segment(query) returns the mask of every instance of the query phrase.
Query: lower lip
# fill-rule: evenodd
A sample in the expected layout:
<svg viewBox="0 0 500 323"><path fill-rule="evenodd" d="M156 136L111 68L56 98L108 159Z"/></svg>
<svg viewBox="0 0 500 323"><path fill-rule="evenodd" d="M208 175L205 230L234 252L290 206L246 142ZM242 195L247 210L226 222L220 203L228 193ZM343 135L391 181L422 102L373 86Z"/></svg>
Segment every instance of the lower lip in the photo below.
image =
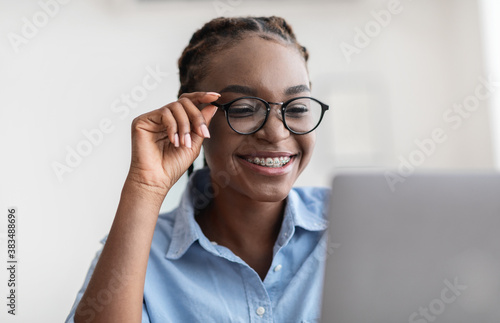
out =
<svg viewBox="0 0 500 323"><path fill-rule="evenodd" d="M292 167L292 163L296 160L294 155L287 164L281 167L268 167L262 166L249 162L245 159L241 158L237 158L240 160L243 165L260 174L270 176L276 176L283 175L291 171Z"/></svg>

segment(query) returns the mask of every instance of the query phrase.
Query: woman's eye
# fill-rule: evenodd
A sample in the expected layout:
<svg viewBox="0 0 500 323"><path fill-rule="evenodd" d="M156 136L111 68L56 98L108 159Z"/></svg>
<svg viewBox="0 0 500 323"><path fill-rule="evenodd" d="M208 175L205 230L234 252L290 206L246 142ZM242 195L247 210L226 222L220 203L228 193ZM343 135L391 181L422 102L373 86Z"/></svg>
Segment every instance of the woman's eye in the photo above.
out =
<svg viewBox="0 0 500 323"><path fill-rule="evenodd" d="M307 106L303 105L295 105L287 107L286 112L286 116L289 117L294 117L296 118L305 116L308 112L309 110Z"/></svg>
<svg viewBox="0 0 500 323"><path fill-rule="evenodd" d="M255 113L255 109L253 106L247 105L237 105L235 106L231 106L228 112L230 117L239 118L247 117L251 116Z"/></svg>

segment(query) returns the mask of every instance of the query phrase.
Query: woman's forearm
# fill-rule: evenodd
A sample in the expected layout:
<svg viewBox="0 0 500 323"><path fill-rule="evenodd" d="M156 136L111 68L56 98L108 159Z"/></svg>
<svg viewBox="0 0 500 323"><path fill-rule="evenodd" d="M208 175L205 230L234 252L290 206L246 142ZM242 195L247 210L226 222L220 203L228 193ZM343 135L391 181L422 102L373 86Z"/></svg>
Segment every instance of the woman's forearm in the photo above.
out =
<svg viewBox="0 0 500 323"><path fill-rule="evenodd" d="M220 94L211 92L184 93L176 102L172 102L163 107L136 117L132 123L132 152L130 168L121 196L117 212L106 242L85 292L76 310L74 322L78 323L85 322L104 322L108 323L141 322L145 278L154 230L161 205L167 193L198 156L204 139L209 137L208 127L218 107L208 104L219 99Z"/></svg>
<svg viewBox="0 0 500 323"><path fill-rule="evenodd" d="M143 296L145 277L150 249L155 226L164 196L150 191L135 182L127 180L122 191L117 212L106 242L87 288L77 308L74 323L87 322L141 322Z"/></svg>

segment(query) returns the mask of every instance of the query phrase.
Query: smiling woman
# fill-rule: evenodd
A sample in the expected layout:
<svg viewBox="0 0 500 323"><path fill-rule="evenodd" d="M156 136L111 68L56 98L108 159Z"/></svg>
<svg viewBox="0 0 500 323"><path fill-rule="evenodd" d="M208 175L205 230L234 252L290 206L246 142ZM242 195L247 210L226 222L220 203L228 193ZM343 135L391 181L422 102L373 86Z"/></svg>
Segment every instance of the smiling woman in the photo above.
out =
<svg viewBox="0 0 500 323"><path fill-rule="evenodd" d="M195 33L179 61L181 87L178 100L136 118L132 126L132 154L130 170L124 185L116 216L103 248L92 265L66 322L157 322L248 322L252 321L285 322L313 321L319 319L324 257L318 257L325 244L327 190L318 188L293 188L295 181L308 164L314 149L315 131L329 106L310 96L310 82L306 64L309 54L296 40L291 28L283 19L277 17L215 18ZM207 166L193 174L178 208L167 214L158 214L162 203L171 188L186 171L199 154L203 145Z"/></svg>

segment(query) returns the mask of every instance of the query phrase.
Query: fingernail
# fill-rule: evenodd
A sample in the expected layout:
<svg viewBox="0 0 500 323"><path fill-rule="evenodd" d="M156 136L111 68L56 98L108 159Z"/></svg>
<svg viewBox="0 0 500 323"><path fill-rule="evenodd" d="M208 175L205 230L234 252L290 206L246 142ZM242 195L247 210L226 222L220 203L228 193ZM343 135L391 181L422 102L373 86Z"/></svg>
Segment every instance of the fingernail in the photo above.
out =
<svg viewBox="0 0 500 323"><path fill-rule="evenodd" d="M210 138L210 136L207 126L204 124L202 124L200 128L201 128L201 132L203 133L204 138Z"/></svg>
<svg viewBox="0 0 500 323"><path fill-rule="evenodd" d="M206 92L206 95L212 95L220 97L221 95L221 94L214 92Z"/></svg>
<svg viewBox="0 0 500 323"><path fill-rule="evenodd" d="M218 109L217 105L216 107L215 105L215 109L213 113L212 118L214 116Z"/></svg>
<svg viewBox="0 0 500 323"><path fill-rule="evenodd" d="M191 148L191 137L189 133L186 133L185 136L185 145L187 148Z"/></svg>
<svg viewBox="0 0 500 323"><path fill-rule="evenodd" d="M175 133L174 138L174 145L175 147L179 147L179 137L177 133Z"/></svg>

